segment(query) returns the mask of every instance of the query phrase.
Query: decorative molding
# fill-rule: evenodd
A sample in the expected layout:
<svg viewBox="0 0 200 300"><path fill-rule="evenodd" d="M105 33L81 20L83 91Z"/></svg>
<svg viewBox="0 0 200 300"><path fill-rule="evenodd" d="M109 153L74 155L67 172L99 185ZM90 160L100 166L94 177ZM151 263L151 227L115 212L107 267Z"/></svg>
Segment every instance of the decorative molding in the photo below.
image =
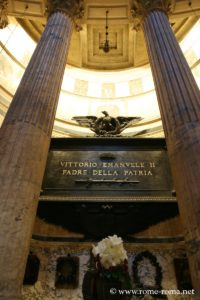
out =
<svg viewBox="0 0 200 300"><path fill-rule="evenodd" d="M47 11L47 12L49 16L55 12L61 12L65 14L74 20L79 19L83 17L84 11L83 0L64 0L66 1L60 0L48 0Z"/></svg>
<svg viewBox="0 0 200 300"><path fill-rule="evenodd" d="M133 0L132 3L131 8L131 12L133 19L133 29L137 30L136 31L140 30L141 26L141 22L143 21L144 17L148 15L151 12L155 10L159 10L164 12L167 15L174 10L174 6L175 0L151 0L153 1L145 0Z"/></svg>
<svg viewBox="0 0 200 300"><path fill-rule="evenodd" d="M33 239L31 241L31 251L37 254L37 252L33 250L37 249L41 251L43 251L47 254L49 253L55 248L59 250L60 254L59 256L66 256L67 254L74 255L79 255L84 254L89 255L91 251L91 241L87 242L79 242L81 241L76 242L70 241L72 242L56 241L57 242L51 241L52 242L47 244L47 242L46 241L42 241ZM41 257L39 256L38 256L39 258Z"/></svg>
<svg viewBox="0 0 200 300"><path fill-rule="evenodd" d="M40 195L40 201L62 201L77 202L81 201L94 202L139 202L137 201L144 202L152 202L156 201L161 202L176 202L176 197L164 196L119 196L121 197L115 196L94 196L90 197L78 196L75 197L66 195L42 195L44 194Z"/></svg>
<svg viewBox="0 0 200 300"><path fill-rule="evenodd" d="M181 245L184 243L184 238L181 234L180 236L168 237L135 237L127 236L126 239L125 245L127 250L131 251L132 248L136 247L136 245L148 245L152 247L155 244L160 247L165 247L171 245L173 245L173 247ZM88 241L86 238L76 237L71 237L56 235L49 235L33 234L32 237L32 242L44 242L48 244L49 243L55 243L57 244L59 242L64 244L68 243L72 244L73 243L88 243Z"/></svg>
<svg viewBox="0 0 200 300"><path fill-rule="evenodd" d="M8 24L7 11L8 4L8 0L0 0L0 29L1 29L5 28Z"/></svg>

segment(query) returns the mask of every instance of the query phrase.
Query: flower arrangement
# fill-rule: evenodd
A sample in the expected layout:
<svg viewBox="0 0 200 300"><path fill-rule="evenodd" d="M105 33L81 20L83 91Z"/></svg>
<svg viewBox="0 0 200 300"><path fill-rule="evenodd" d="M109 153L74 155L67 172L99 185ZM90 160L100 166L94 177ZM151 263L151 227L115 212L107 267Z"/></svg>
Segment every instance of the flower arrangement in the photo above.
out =
<svg viewBox="0 0 200 300"><path fill-rule="evenodd" d="M112 235L114 236L109 236L100 241L96 246L93 245L92 253L94 258L95 265L94 266L95 270L100 278L105 279L110 281L112 286L116 286L125 288L130 289L131 287L131 282L130 277L128 271L128 259L126 250L124 248L122 239L116 235Z"/></svg>
<svg viewBox="0 0 200 300"><path fill-rule="evenodd" d="M127 263L127 255L126 251L123 246L123 242L121 238L116 235L112 236L110 236L106 238L105 238L96 245L98 246L93 246L92 253L97 263L97 268L98 268L102 267L106 269L110 269L111 267L115 267L119 265L122 265Z"/></svg>

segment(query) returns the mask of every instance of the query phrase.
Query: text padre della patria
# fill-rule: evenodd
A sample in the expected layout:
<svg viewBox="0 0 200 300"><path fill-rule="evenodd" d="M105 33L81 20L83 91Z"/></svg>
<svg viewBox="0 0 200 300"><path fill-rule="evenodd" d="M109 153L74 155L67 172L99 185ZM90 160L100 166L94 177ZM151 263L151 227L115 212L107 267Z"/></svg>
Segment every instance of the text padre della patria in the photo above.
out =
<svg viewBox="0 0 200 300"><path fill-rule="evenodd" d="M60 165L62 168L62 175L67 176L75 176L79 175L86 176L90 175L95 176L121 176L119 175L128 176L153 176L153 169L156 168L155 162L145 162L141 161L133 162L106 162L74 161L60 161Z"/></svg>

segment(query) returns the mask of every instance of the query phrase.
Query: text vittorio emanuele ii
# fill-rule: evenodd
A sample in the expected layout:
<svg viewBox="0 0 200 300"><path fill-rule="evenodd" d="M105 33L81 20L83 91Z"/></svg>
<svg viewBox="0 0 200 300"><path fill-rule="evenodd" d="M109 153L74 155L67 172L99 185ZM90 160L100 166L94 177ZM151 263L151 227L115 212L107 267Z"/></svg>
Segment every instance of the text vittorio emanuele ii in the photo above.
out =
<svg viewBox="0 0 200 300"><path fill-rule="evenodd" d="M60 161L60 165L62 168L62 175L65 176L101 176L121 176L119 175L126 176L152 176L153 174L153 169L156 167L154 162L144 162L140 161L134 162L92 162L86 161L80 162L72 161L74 162L68 161Z"/></svg>

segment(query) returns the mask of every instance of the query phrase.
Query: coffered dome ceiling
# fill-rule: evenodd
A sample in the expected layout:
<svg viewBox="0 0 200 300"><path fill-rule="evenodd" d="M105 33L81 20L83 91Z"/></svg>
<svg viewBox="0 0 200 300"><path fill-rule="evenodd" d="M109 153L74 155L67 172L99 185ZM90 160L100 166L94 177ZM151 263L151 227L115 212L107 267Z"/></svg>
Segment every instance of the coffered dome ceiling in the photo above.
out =
<svg viewBox="0 0 200 300"><path fill-rule="evenodd" d="M128 0L114 0L104 1L86 0L84 17L78 21L78 28L73 32L67 63L73 66L101 70L112 70L136 67L142 66L148 63L148 57L144 39L143 31L137 31L133 29L133 18L131 15L131 6ZM183 39L183 38L199 18L195 15L189 16L187 14L183 14L183 10L177 8L176 13L170 17L171 25L179 41ZM44 24L46 20L42 23L37 20L30 20L26 18L17 18L18 21L32 38L37 42L39 39L44 28ZM106 53L104 52L103 47L105 40L106 11L108 11L108 36L110 47L110 51ZM177 4L182 1L177 1ZM179 15L181 12L181 18Z"/></svg>
<svg viewBox="0 0 200 300"><path fill-rule="evenodd" d="M163 137L162 125L146 49L143 32L133 30L133 19L130 12L131 6L129 0L111 0L105 1L85 0L85 8L84 17L78 21L72 36L57 112L53 133L53 136L91 136L95 134L88 129L80 126L72 120L73 116L81 116L91 115L100 116L103 110L107 111L113 116L138 116L143 119L124 131L123 135L143 137ZM2 121L30 58L45 26L46 20L46 4L44 0L25 1L10 0L8 6L9 26L0 31L1 50L0 59L0 121ZM175 0L173 4L173 12L170 16L170 22L173 29L197 81L200 86L200 4L199 0L190 1L190 6L188 0ZM108 11L108 37L111 48L109 52L105 53L102 48L105 41L105 21L106 11Z"/></svg>

